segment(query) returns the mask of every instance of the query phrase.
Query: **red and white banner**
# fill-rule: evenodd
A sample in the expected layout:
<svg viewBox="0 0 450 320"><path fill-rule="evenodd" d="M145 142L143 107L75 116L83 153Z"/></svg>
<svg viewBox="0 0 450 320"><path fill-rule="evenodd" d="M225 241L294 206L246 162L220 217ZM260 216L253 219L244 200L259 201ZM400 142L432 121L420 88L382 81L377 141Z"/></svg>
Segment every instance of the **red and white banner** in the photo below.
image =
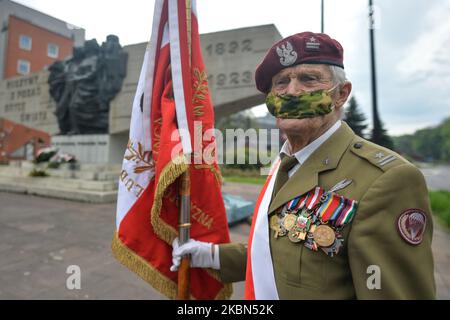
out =
<svg viewBox="0 0 450 320"><path fill-rule="evenodd" d="M130 131L130 138L124 158L122 172L120 176L117 210L117 231L113 240L112 249L116 258L163 294L172 299L176 298L178 274L170 271L172 259L172 242L178 235L178 225L180 200L179 193L179 177L189 170L191 189L191 237L196 240L221 244L229 242L228 224L221 192L221 177L217 162L214 136L208 134L214 127L214 115L209 93L207 79L201 51L195 2L192 0L192 16L190 20L185 0L157 0L155 6L152 35L144 60L133 108ZM228 299L232 293L231 286L220 282L216 271L204 269L192 269L190 276L191 297L195 299ZM199 142L194 140L194 122L201 125L195 132L201 138ZM189 165L192 153L196 158L195 163ZM205 135L210 140L201 139ZM187 36L189 27L191 36Z"/></svg>
<svg viewBox="0 0 450 320"><path fill-rule="evenodd" d="M269 239L268 212L272 196L274 186L280 162L279 158L274 164L263 188L260 194L255 207L252 224L249 236L248 245L246 276L245 287L245 300L277 300L279 299L274 276L273 264L271 256Z"/></svg>

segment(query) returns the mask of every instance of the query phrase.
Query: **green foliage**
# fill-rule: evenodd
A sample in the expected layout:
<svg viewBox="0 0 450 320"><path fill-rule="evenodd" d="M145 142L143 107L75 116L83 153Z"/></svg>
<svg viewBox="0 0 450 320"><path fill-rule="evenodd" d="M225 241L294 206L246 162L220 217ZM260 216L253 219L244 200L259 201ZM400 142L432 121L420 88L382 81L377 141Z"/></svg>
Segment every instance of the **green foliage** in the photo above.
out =
<svg viewBox="0 0 450 320"><path fill-rule="evenodd" d="M387 131L384 127L384 123L380 120L380 132L379 137L378 139L374 139L375 133L373 129L372 130L371 141L377 144L392 150L394 150L394 144L393 140L389 135Z"/></svg>
<svg viewBox="0 0 450 320"><path fill-rule="evenodd" d="M450 162L450 118L448 118L439 125L435 127L427 128L417 131L411 135L405 135L397 137L394 139L396 150L417 160L424 161Z"/></svg>
<svg viewBox="0 0 450 320"><path fill-rule="evenodd" d="M236 148L236 150L228 150L225 155L224 163L223 167L231 169L238 169L244 171L246 170L251 171L258 171L263 166L259 160L258 152L259 151L255 148L244 147L246 148L240 149Z"/></svg>
<svg viewBox="0 0 450 320"><path fill-rule="evenodd" d="M30 177L48 177L49 175L46 171L42 169L34 168L29 174Z"/></svg>
<svg viewBox="0 0 450 320"><path fill-rule="evenodd" d="M57 162L49 162L48 167L50 169L58 169L60 167L61 163Z"/></svg>
<svg viewBox="0 0 450 320"><path fill-rule="evenodd" d="M243 171L254 171L259 173L259 170L262 166L259 158L257 146L251 146L250 141L246 137L244 144L238 148L238 139L235 135L233 140L229 141L227 134L227 130L242 130L243 133L254 130L257 138L258 136L258 130L260 128L252 112L247 110L219 119L216 124L217 129L222 132L223 138L226 143L224 146L224 156L222 170L231 169L237 169ZM238 163L238 160L242 160L245 159L242 163ZM254 144L257 141L253 141Z"/></svg>
<svg viewBox="0 0 450 320"><path fill-rule="evenodd" d="M430 202L433 214L440 218L441 221L445 223L450 228L450 191L431 191L429 194L430 198Z"/></svg>
<svg viewBox="0 0 450 320"><path fill-rule="evenodd" d="M217 120L215 127L219 130L225 135L225 129L241 129L245 130L253 128L254 129L260 129L257 123L254 119L253 113L249 110L244 110L246 111L239 112L226 117L223 117Z"/></svg>
<svg viewBox="0 0 450 320"><path fill-rule="evenodd" d="M387 132L382 122L380 122L379 134L375 134L373 128L369 138L366 133L367 127L368 129L367 119L363 112L360 109L355 97L353 96L349 99L349 104L347 108L344 116L344 120L352 129L356 134L364 138L368 138L373 142L380 145L393 150L394 148L394 143L392 139ZM380 137L374 140L374 136Z"/></svg>
<svg viewBox="0 0 450 320"><path fill-rule="evenodd" d="M245 170L234 168L229 167L231 166L222 166L221 169L222 176L224 177L225 182L243 183L250 184L255 184L262 185L266 180L267 176L262 176L260 170Z"/></svg>
<svg viewBox="0 0 450 320"><path fill-rule="evenodd" d="M344 120L352 129L355 133L361 137L365 138L365 131L368 126L366 123L366 118L364 114L360 109L355 97L353 96L349 99L349 104L345 112Z"/></svg>
<svg viewBox="0 0 450 320"><path fill-rule="evenodd" d="M265 183L266 179L266 177L262 176L258 177L254 177L236 176L228 176L224 178L226 183L227 182L238 183L249 184L262 185Z"/></svg>

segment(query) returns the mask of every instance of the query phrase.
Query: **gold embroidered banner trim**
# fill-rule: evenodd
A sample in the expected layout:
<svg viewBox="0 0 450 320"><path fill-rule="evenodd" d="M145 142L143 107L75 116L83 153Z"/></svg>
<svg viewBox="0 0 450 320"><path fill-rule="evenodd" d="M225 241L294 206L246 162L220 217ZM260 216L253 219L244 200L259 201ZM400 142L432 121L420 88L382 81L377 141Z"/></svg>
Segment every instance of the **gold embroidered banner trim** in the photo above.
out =
<svg viewBox="0 0 450 320"><path fill-rule="evenodd" d="M159 292L170 299L176 299L177 295L177 284L165 276L152 266L144 259L125 246L119 238L117 233L115 233L112 242L112 251L115 258L126 267L135 273ZM232 285L230 284L224 284L224 286L218 293L215 299L218 300L225 300L230 298L233 292ZM207 270L208 274L220 281L217 270ZM196 299L192 296L191 294L191 299Z"/></svg>
<svg viewBox="0 0 450 320"><path fill-rule="evenodd" d="M170 245L172 245L173 241L178 235L178 231L170 225L161 219L160 215L161 211L163 198L167 188L177 180L182 174L188 170L189 166L188 162L185 156L181 155L170 161L162 171L158 180L152 209L151 212L151 223L156 234L160 238Z"/></svg>
<svg viewBox="0 0 450 320"><path fill-rule="evenodd" d="M158 291L170 299L176 299L177 295L177 284L166 277L153 267L144 259L125 246L119 238L117 233L115 233L112 243L112 251L114 256L118 261L136 274Z"/></svg>
<svg viewBox="0 0 450 320"><path fill-rule="evenodd" d="M220 169L217 169L214 165L210 165L207 164L203 165L194 165L194 168L199 170L204 169L211 171L215 176L216 179L219 184L219 187L221 187L223 183L223 178L221 174Z"/></svg>

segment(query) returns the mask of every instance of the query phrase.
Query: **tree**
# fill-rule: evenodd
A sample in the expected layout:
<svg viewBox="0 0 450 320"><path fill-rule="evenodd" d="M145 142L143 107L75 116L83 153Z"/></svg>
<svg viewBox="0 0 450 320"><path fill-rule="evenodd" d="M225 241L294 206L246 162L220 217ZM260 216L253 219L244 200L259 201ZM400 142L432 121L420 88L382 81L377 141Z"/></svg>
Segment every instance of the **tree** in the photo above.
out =
<svg viewBox="0 0 450 320"><path fill-rule="evenodd" d="M372 129L372 132L371 141L389 149L394 150L394 143L392 139L387 132L387 131L384 127L384 125L382 121L380 121L380 134L378 139L377 140L379 141L374 141L374 133Z"/></svg>
<svg viewBox="0 0 450 320"><path fill-rule="evenodd" d="M440 124L434 127L431 127L418 130L413 134L395 137L395 148L401 153L410 157L415 160L431 162L443 162L450 163L450 118L447 118Z"/></svg>
<svg viewBox="0 0 450 320"><path fill-rule="evenodd" d="M242 130L246 132L249 130L255 130L256 135L259 128L259 125L255 119L254 114L249 110L245 110L226 117L223 117L216 121L216 129L222 133L224 139L223 142L223 159L222 171L229 169L250 170L259 170L262 166L262 165L259 159L258 151L258 147L254 145L255 141L250 141L250 138L245 138L245 146L239 148L238 143L238 137L234 135L234 141L227 141L227 130ZM238 163L238 156L245 157L245 163L241 164ZM256 159L256 163L250 163L252 159ZM231 160L232 158L232 164L224 164Z"/></svg>
<svg viewBox="0 0 450 320"><path fill-rule="evenodd" d="M224 117L216 119L216 124L215 126L217 130L223 131L227 129L234 129L239 128L244 130L253 129L259 129L258 123L255 121L253 113L249 110L245 110L240 112Z"/></svg>
<svg viewBox="0 0 450 320"><path fill-rule="evenodd" d="M359 109L359 107L355 97L353 95L349 101L349 105L345 113L344 119L346 122L352 129L356 134L362 137L366 137L364 132L367 128L369 126L365 123L367 119L366 118L364 114Z"/></svg>
<svg viewBox="0 0 450 320"><path fill-rule="evenodd" d="M441 159L439 160L442 160L446 162L450 162L450 118L446 118L440 127L440 134L442 143L441 148Z"/></svg>

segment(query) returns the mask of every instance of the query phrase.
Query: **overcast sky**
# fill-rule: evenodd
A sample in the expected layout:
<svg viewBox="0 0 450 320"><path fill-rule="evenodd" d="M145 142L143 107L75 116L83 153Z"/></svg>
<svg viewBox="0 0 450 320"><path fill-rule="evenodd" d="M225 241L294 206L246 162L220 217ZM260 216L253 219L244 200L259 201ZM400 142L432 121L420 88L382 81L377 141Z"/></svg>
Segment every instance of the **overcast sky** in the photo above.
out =
<svg viewBox="0 0 450 320"><path fill-rule="evenodd" d="M438 124L446 117L450 117L450 0L374 0L377 13L376 43L380 114L390 134L396 135L413 132L418 129ZM85 29L87 39L95 38L101 43L109 33L119 35L122 45L149 41L153 14L153 1L147 0L14 0ZM303 31L320 32L320 0L197 0L200 32L205 33L257 25L273 23L284 37ZM325 32L342 43L345 51L345 62L348 78L353 82L353 94L370 121L371 110L370 71L368 16L368 0L325 0ZM259 107L257 114L264 112L264 107Z"/></svg>

